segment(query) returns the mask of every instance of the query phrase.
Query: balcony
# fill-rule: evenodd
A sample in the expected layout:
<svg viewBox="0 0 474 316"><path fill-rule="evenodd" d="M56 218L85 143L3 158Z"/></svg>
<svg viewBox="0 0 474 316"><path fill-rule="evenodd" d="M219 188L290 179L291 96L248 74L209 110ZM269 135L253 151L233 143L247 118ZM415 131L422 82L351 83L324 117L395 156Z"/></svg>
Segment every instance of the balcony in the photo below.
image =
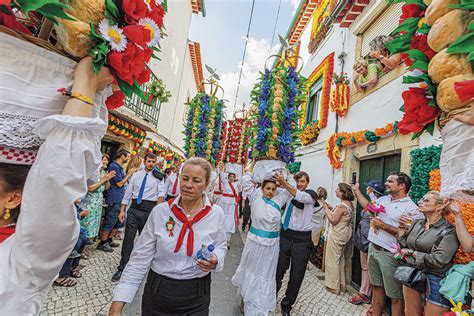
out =
<svg viewBox="0 0 474 316"><path fill-rule="evenodd" d="M152 126L157 128L159 117L160 110L161 104L157 99L152 105L145 104L137 95L133 94L131 98L126 98L124 102L124 107L130 110L138 117L144 120ZM150 82L152 82L158 78L152 73L150 77ZM147 91L147 85L149 84L145 84L141 86L143 91Z"/></svg>

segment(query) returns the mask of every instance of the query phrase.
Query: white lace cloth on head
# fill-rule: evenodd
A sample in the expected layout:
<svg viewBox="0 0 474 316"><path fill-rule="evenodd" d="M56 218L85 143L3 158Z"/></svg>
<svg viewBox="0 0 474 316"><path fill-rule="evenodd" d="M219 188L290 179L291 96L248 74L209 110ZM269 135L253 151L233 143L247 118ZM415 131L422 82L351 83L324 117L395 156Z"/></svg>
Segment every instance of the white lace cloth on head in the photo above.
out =
<svg viewBox="0 0 474 316"><path fill-rule="evenodd" d="M441 195L446 198L451 198L458 201L466 203L474 203L474 127L465 124L455 120L451 120L443 129L441 133L443 140L443 146L440 161L441 185Z"/></svg>
<svg viewBox="0 0 474 316"><path fill-rule="evenodd" d="M61 88L69 89L73 82L73 73L76 62L58 54L0 32L0 145L4 145L19 148L30 148L37 147L42 143L40 139L34 135L32 126L39 119L52 115L61 113L68 98L60 94L57 90ZM111 93L111 87L96 94L94 110L94 117L98 117L107 123L107 111L105 107L105 100Z"/></svg>

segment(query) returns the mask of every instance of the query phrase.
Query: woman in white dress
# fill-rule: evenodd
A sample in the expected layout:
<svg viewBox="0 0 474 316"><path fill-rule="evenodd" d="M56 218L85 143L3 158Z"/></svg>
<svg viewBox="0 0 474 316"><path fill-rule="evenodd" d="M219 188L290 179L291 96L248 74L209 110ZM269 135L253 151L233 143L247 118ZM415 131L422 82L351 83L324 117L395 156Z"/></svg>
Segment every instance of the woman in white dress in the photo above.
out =
<svg viewBox="0 0 474 316"><path fill-rule="evenodd" d="M224 212L226 219L226 237L228 242L230 241L231 235L235 233L236 222L238 222L238 204L239 200L240 184L235 181L236 177L235 173L228 173L227 176L221 176L220 180L221 184L222 192L220 196L220 205Z"/></svg>
<svg viewBox="0 0 474 316"><path fill-rule="evenodd" d="M252 210L251 216L252 224L250 228L244 248L239 266L235 274L232 279L232 283L238 287L244 303L244 311L245 315L267 315L276 308L276 271L279 253L279 233L281 222L281 207L290 199L291 195L286 189L275 195L277 188L276 180L265 180L260 188L255 188L250 176L246 175L242 178L244 193L249 199Z"/></svg>
<svg viewBox="0 0 474 316"><path fill-rule="evenodd" d="M72 98L67 101L61 115L52 115L35 122L35 132L40 138L45 139L38 152L24 184L23 192L0 192L0 218L5 219L10 211L19 208L20 213L16 226L16 231L0 245L0 315L38 315L50 287L75 244L79 234L79 223L76 216L76 209L73 202L86 194L87 190L86 180L97 170L101 159L98 138L102 138L106 131L107 124L99 118L92 118L95 106L78 99ZM93 99L97 91L101 90L113 80L107 68L103 67L98 75L94 75L91 58L85 58L77 66L74 73L74 83L71 91L78 95ZM31 94L35 87L31 84L31 90L27 89L22 91L25 95ZM9 166L5 161L0 158L0 169ZM11 179L0 179L0 186ZM0 104L0 112L6 108L4 104ZM0 101L5 101L4 95L0 94ZM22 106L18 98L18 112Z"/></svg>

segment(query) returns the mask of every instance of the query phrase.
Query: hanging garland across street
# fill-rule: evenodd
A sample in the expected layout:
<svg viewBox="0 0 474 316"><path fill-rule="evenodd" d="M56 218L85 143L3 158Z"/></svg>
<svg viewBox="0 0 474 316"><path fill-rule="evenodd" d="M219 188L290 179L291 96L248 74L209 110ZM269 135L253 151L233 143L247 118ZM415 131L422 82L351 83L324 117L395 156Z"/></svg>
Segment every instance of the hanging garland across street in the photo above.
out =
<svg viewBox="0 0 474 316"><path fill-rule="evenodd" d="M109 130L116 135L125 137L138 143L141 144L145 141L146 136L146 132L132 124L125 121L109 113L108 116L108 130Z"/></svg>
<svg viewBox="0 0 474 316"><path fill-rule="evenodd" d="M223 112L224 104L223 100L219 99L214 95L209 95L205 93L198 93L191 102L185 127L185 151L187 157L203 157L215 166L218 159L219 150L221 145L221 132L223 117Z"/></svg>
<svg viewBox="0 0 474 316"><path fill-rule="evenodd" d="M251 94L252 102L258 105L258 110L251 115L250 119L257 123L252 128L256 134L256 138L251 139L252 153L253 158L269 157L274 159L278 159L286 163L294 161L295 157L294 153L299 145L299 137L300 131L297 127L300 114L299 107L306 97L305 90L305 80L296 70L294 66L286 67L282 66L271 70L267 69L261 76L260 80L255 86Z"/></svg>
<svg viewBox="0 0 474 316"><path fill-rule="evenodd" d="M152 140L151 139L148 145L148 152L153 153L154 153L158 156L165 159L165 165L178 164L185 161L185 158L170 148Z"/></svg>
<svg viewBox="0 0 474 316"><path fill-rule="evenodd" d="M398 131L397 122L393 123L388 123L385 127L381 128L377 128L373 131L368 130L364 130L353 132L340 132L331 134L329 138L326 143L326 152L328 157L330 161L331 166L335 169L339 169L342 165L341 160L342 150L343 148L370 142L374 142L382 138L390 137L391 136Z"/></svg>

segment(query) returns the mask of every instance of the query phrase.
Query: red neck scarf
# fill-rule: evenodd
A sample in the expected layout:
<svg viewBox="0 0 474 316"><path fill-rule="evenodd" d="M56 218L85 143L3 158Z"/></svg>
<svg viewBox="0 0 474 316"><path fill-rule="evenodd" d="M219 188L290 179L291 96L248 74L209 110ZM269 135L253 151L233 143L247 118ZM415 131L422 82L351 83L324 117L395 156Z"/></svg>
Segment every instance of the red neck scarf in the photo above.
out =
<svg viewBox="0 0 474 316"><path fill-rule="evenodd" d="M15 225L10 225L8 226L0 227L0 243L4 242L6 239L15 233Z"/></svg>
<svg viewBox="0 0 474 316"><path fill-rule="evenodd" d="M233 183L229 181L230 182L228 182L233 194L233 196L235 199L236 204L235 207L235 217L237 225L241 224L239 223L238 208L238 204L240 200L240 196L236 193L235 186L234 188Z"/></svg>
<svg viewBox="0 0 474 316"><path fill-rule="evenodd" d="M176 194L177 187L178 181L178 174L176 174L176 176L173 186L172 191L172 195L175 196Z"/></svg>
<svg viewBox="0 0 474 316"><path fill-rule="evenodd" d="M187 256L192 257L194 250L194 234L193 230L192 225L198 222L210 212L212 208L212 203L206 206L189 221L185 213L175 204L171 205L175 199L168 200L168 203L170 208L175 217L181 222L183 223L174 252L177 253L181 247L183 243L186 232L189 228L187 243Z"/></svg>

